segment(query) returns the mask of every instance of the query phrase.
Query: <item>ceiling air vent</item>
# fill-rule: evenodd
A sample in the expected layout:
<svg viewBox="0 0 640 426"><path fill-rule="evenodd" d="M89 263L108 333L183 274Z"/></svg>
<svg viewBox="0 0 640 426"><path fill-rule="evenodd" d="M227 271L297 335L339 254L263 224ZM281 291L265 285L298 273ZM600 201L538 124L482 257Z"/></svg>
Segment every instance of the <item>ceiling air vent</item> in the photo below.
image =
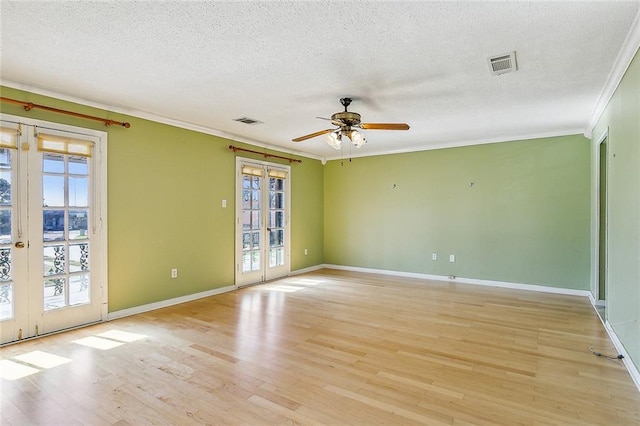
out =
<svg viewBox="0 0 640 426"><path fill-rule="evenodd" d="M513 72L517 70L515 51L491 57L488 58L488 62L490 67L490 70L493 75L498 75L506 73Z"/></svg>
<svg viewBox="0 0 640 426"><path fill-rule="evenodd" d="M232 119L235 121L250 125L262 124L264 122L250 118L246 117L242 117L240 118Z"/></svg>

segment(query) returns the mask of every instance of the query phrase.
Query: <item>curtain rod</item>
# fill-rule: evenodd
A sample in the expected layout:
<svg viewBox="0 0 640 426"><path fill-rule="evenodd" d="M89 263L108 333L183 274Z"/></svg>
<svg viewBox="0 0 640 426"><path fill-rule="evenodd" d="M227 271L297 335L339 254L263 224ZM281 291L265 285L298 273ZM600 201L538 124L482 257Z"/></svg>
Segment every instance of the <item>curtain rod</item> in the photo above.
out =
<svg viewBox="0 0 640 426"><path fill-rule="evenodd" d="M18 100L13 99L4 97L0 97L0 101L8 103L15 104L23 106L26 111L29 111L34 108L41 109L52 112L69 115L76 117L93 120L104 122L105 126L116 125L128 128L130 127L130 123L126 122L122 122L89 115L74 112L60 109Z"/></svg>
<svg viewBox="0 0 640 426"><path fill-rule="evenodd" d="M293 158L270 154L252 150L242 148L231 145L229 145L229 149L235 152L239 151L253 153L257 154L262 155L266 158L277 158L286 160L290 162L302 163L302 160L297 159Z"/></svg>

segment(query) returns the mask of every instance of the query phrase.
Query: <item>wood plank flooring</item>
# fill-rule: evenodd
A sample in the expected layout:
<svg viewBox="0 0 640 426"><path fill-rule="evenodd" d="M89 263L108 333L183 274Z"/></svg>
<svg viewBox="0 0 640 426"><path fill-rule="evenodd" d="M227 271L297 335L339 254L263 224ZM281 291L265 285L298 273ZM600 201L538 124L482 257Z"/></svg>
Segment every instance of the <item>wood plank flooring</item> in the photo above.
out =
<svg viewBox="0 0 640 426"><path fill-rule="evenodd" d="M14 375L31 374L1 381L1 424L6 425L45 424L78 425L208 424L217 425L307 424L394 425L640 425L640 394L621 363L592 355L589 346L615 356L615 352L596 314L586 298L330 270L322 270L2 348L0 354L3 372Z"/></svg>

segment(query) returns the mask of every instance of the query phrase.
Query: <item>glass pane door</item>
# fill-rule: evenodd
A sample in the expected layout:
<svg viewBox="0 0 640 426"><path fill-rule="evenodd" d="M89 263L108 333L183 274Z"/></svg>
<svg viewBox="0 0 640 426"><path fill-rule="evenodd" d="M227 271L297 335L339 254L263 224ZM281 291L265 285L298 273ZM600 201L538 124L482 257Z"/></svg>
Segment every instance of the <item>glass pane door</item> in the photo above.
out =
<svg viewBox="0 0 640 426"><path fill-rule="evenodd" d="M26 219L26 213L24 207L25 200L17 190L19 181L26 181L26 171L19 172L20 153L17 148L18 134L18 128L3 125L2 132L3 143L8 139L14 139L16 148L0 148L0 343L16 340L23 337L23 328L26 333L27 313L27 298L28 290L25 284L27 277L27 252L22 233L19 228Z"/></svg>
<svg viewBox="0 0 640 426"><path fill-rule="evenodd" d="M8 320L14 317L14 296L13 296L15 284L13 278L13 234L12 230L13 226L12 220L15 216L15 208L14 198L12 192L12 182L15 181L13 167L15 150L3 148L0 151L0 321Z"/></svg>
<svg viewBox="0 0 640 426"><path fill-rule="evenodd" d="M242 239L241 272L245 280L251 281L252 280L260 281L262 276L262 266L263 246L261 214L262 212L262 189L263 177L250 174L241 174L242 184Z"/></svg>
<svg viewBox="0 0 640 426"><path fill-rule="evenodd" d="M269 262L266 274L266 280L277 278L281 276L285 276L290 272L287 263L288 256L286 250L288 246L285 242L288 236L288 230L286 226L286 183L284 176L271 176L273 171L269 170L269 217L267 229L269 236Z"/></svg>
<svg viewBox="0 0 640 426"><path fill-rule="evenodd" d="M96 155L74 155L63 150L74 142L66 143L64 138L78 137L76 132L70 136L63 130L46 129L56 135L50 137L61 147L58 152L43 151L43 136L35 125L20 124L21 132L15 149L0 148L0 323L2 343L43 334L102 320L102 287L107 284L100 272L106 271L106 265L101 264L103 245L106 237L94 218L101 217L97 193L100 189ZM86 139L80 143L92 147L100 141L99 136L85 135Z"/></svg>
<svg viewBox="0 0 640 426"><path fill-rule="evenodd" d="M288 167L261 162L250 162L239 159L237 165L237 203L238 215L237 240L236 285L254 284L286 275L290 272L288 234Z"/></svg>
<svg viewBox="0 0 640 426"><path fill-rule="evenodd" d="M42 162L43 194L43 285L44 311L48 311L78 305L90 303L90 273L89 262L90 242L89 225L90 219L89 192L89 165L87 157L79 157L54 153L44 153Z"/></svg>

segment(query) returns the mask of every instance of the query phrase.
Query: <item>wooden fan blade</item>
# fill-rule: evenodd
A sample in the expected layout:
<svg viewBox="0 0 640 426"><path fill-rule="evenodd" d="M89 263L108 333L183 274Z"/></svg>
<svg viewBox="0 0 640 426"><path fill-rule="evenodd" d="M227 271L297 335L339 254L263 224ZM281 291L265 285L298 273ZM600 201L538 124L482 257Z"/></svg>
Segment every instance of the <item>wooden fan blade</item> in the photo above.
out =
<svg viewBox="0 0 640 426"><path fill-rule="evenodd" d="M411 127L405 123L361 123L359 126L360 128L368 130L407 130Z"/></svg>
<svg viewBox="0 0 640 426"><path fill-rule="evenodd" d="M327 129L320 131L303 136L293 139L291 140L294 142L299 142L318 136L334 131L336 129Z"/></svg>
<svg viewBox="0 0 640 426"><path fill-rule="evenodd" d="M345 125L345 123L339 120L332 119L323 117L316 117L316 118L324 120L331 121L332 124L336 126L341 127Z"/></svg>

